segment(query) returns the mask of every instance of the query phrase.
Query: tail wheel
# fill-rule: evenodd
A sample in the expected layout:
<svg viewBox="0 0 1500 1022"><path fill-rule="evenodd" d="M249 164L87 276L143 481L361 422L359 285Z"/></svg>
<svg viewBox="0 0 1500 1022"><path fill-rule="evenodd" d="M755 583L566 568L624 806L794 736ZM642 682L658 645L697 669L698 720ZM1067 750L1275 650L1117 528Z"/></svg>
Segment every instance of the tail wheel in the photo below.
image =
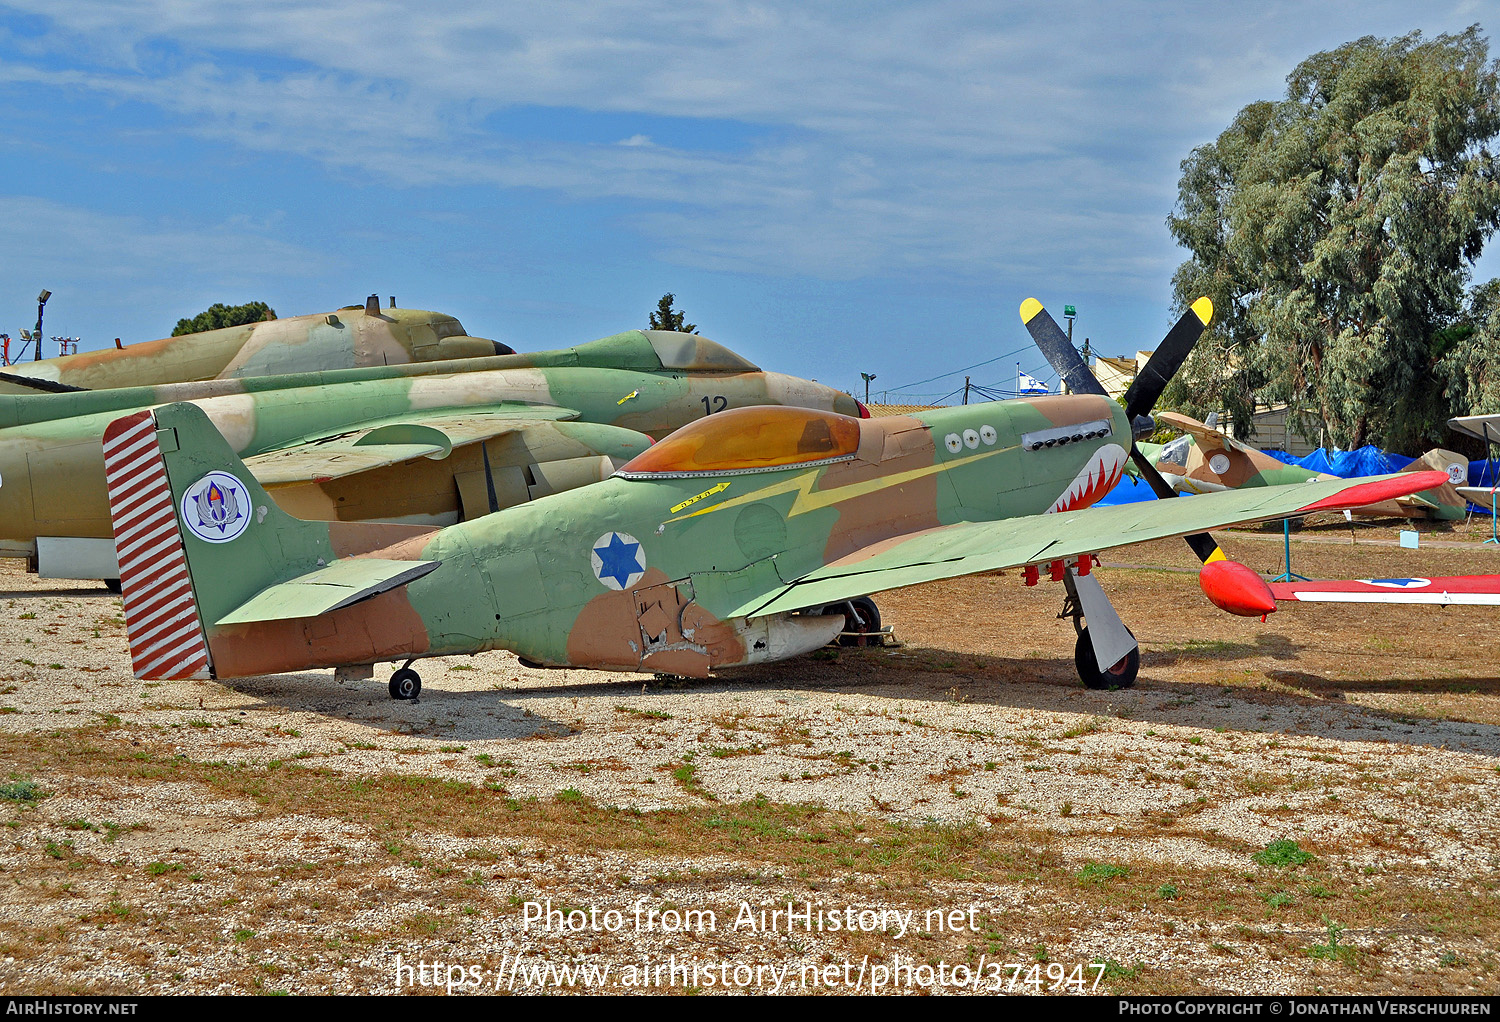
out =
<svg viewBox="0 0 1500 1022"><path fill-rule="evenodd" d="M420 693L421 687L421 680L417 672L408 667L404 667L393 673L389 683L389 692L392 699L401 700L416 701Z"/></svg>
<svg viewBox="0 0 1500 1022"><path fill-rule="evenodd" d="M1139 647L1134 648L1116 664L1102 670L1098 666L1087 625L1079 633L1075 647L1075 665L1080 678L1086 687L1100 690L1129 688L1136 682L1139 666Z"/></svg>
<svg viewBox="0 0 1500 1022"><path fill-rule="evenodd" d="M872 636L878 634L881 628L880 614L873 600L867 596L848 601L839 607L845 615L845 633L839 637L839 644L843 646L865 646L873 644Z"/></svg>

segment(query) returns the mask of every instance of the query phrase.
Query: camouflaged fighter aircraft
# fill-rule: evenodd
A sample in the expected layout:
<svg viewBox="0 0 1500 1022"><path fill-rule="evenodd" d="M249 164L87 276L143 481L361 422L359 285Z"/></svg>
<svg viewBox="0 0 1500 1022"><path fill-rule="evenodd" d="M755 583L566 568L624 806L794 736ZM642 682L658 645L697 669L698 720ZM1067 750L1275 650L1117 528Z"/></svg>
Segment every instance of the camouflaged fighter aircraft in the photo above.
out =
<svg viewBox="0 0 1500 1022"><path fill-rule="evenodd" d="M270 320L44 360L14 364L0 369L0 393L68 392L74 390L131 387L219 379L228 379L512 354L512 349L503 343L467 335L460 321L443 313L393 307L383 311L372 294L364 307L352 306L332 312Z"/></svg>
<svg viewBox="0 0 1500 1022"><path fill-rule="evenodd" d="M0 396L0 556L24 557L44 577L113 579L118 575L111 536L100 439L107 424L125 411L190 399L201 408L281 506L304 518L450 524L606 477L661 436L698 417L748 405L793 404L857 415L869 414L849 395L812 382L765 371L706 337L663 331L633 331L559 351L321 373L34 396Z"/></svg>
<svg viewBox="0 0 1500 1022"><path fill-rule="evenodd" d="M1018 567L1029 585L1045 570L1066 586L1079 635L1074 654L1081 678L1091 686L1130 685L1138 671L1139 651L1090 570L1100 549L1222 526L1362 503L1433 484L1421 474L1229 492L1186 500L1083 510L1119 479L1132 441L1127 412L1103 395L1030 397L871 420L789 406L733 409L684 426L603 481L442 529L300 521L279 510L198 408L179 404L130 414L109 425L103 444L133 666L139 678L237 677L325 667L348 668L405 660L389 681L392 697L415 699L421 684L410 663L421 657L510 649L530 665L654 671L701 677L716 669L792 657L823 645L846 627L845 603L870 592L980 571ZM1276 605L1260 576L1218 554L1203 570L1203 586L1215 603L1238 614L1266 614ZM1027 302L1022 317L1041 315L1040 304Z"/></svg>
<svg viewBox="0 0 1500 1022"><path fill-rule="evenodd" d="M1203 493L1242 487L1291 484L1314 479L1332 479L1338 477L1287 464L1243 442L1228 436L1223 430L1178 413L1162 412L1155 419L1183 431L1184 435L1163 445L1139 444L1141 451L1166 481L1180 493ZM1454 520L1465 517L1466 499L1454 488L1467 482L1468 459L1453 452L1434 448L1415 461L1403 471L1442 471L1449 477L1443 485L1422 493L1351 509L1351 514L1374 517L1400 517Z"/></svg>

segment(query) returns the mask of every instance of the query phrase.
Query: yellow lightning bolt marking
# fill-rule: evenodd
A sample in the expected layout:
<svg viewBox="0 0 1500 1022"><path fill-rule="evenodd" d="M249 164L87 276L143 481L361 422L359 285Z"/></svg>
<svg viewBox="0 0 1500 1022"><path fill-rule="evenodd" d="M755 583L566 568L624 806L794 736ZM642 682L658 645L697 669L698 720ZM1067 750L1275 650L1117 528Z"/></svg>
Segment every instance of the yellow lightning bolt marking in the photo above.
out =
<svg viewBox="0 0 1500 1022"><path fill-rule="evenodd" d="M666 524L757 501L761 501L788 492L797 494L787 514L788 518L818 510L841 502L900 485L1000 454L1019 449L1019 444L1005 448L998 448L969 457L939 462L918 468L815 492L812 488L821 476L821 469L812 469L757 491L668 520Z"/></svg>
<svg viewBox="0 0 1500 1022"><path fill-rule="evenodd" d="M639 391L634 389L631 393L622 398L617 401L617 405L622 405L627 401L632 399L638 396Z"/></svg>

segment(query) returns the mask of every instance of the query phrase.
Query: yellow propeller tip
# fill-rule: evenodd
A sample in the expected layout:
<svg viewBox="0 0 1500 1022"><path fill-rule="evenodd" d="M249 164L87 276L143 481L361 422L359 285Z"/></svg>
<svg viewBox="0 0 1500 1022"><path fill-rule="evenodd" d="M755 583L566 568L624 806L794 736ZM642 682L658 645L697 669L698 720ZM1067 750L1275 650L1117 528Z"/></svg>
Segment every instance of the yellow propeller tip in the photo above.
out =
<svg viewBox="0 0 1500 1022"><path fill-rule="evenodd" d="M1205 565L1219 561L1223 561L1228 559L1221 548L1216 547L1214 551L1204 562Z"/></svg>
<svg viewBox="0 0 1500 1022"><path fill-rule="evenodd" d="M1192 311L1196 314L1202 324L1206 326L1211 321L1213 314L1213 305L1211 301L1208 297L1204 296L1196 300L1191 306Z"/></svg>
<svg viewBox="0 0 1500 1022"><path fill-rule="evenodd" d="M1027 298L1020 306L1020 316L1024 324L1028 323L1039 313L1043 310L1043 304L1034 298Z"/></svg>

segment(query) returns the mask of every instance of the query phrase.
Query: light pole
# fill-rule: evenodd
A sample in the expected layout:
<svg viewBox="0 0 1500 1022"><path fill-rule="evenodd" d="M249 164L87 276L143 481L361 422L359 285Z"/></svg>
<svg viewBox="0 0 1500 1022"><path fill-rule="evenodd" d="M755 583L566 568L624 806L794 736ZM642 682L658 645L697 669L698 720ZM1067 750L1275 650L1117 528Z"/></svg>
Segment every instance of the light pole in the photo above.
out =
<svg viewBox="0 0 1500 1022"><path fill-rule="evenodd" d="M865 404L869 405L869 398L870 382L877 378L875 374L861 372L861 376L865 384Z"/></svg>
<svg viewBox="0 0 1500 1022"><path fill-rule="evenodd" d="M1064 305L1064 315L1067 322L1067 333L1070 346L1073 340L1073 325L1076 314L1076 308L1073 304ZM1083 356L1085 367L1088 363L1088 343L1086 338ZM1064 393L1071 393L1071 389L1067 385L1067 380L1061 380Z"/></svg>
<svg viewBox="0 0 1500 1022"><path fill-rule="evenodd" d="M42 354L42 327L44 306L52 294L49 290L43 289L38 295L38 317L35 332L36 349L34 355L34 360L41 360Z"/></svg>

